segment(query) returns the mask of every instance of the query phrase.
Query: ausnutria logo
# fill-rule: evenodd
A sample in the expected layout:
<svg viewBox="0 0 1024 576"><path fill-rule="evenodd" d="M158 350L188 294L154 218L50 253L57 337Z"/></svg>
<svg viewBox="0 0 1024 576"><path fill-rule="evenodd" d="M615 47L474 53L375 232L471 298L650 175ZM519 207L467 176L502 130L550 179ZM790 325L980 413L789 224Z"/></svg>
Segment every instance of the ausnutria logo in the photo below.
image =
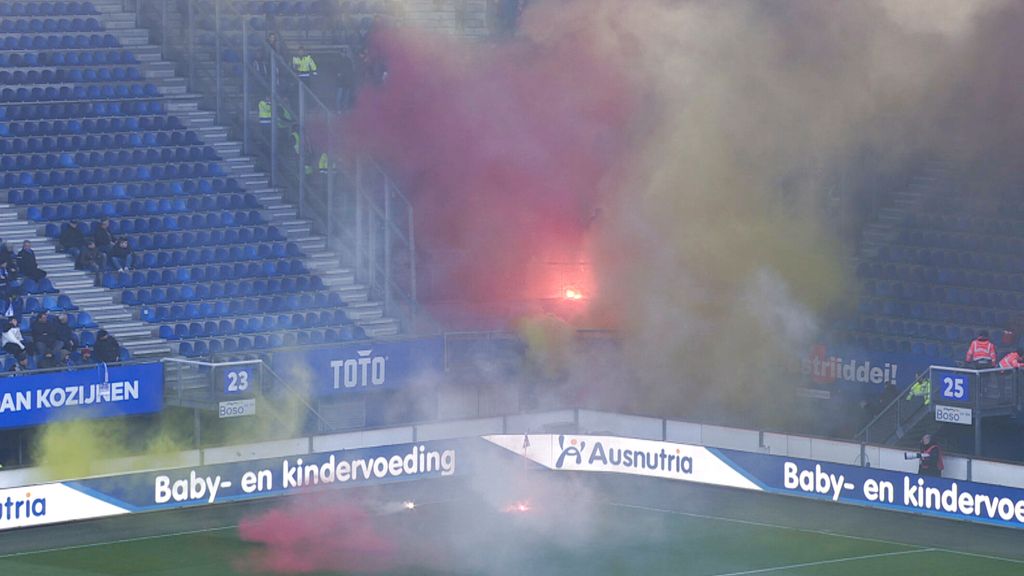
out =
<svg viewBox="0 0 1024 576"><path fill-rule="evenodd" d="M583 451L586 446L586 441L579 441L574 437L569 442L569 446L565 446L565 435L559 435L558 442L561 453L558 458L555 465L556 468L562 468L566 457L573 457L577 466L582 465L583 455Z"/></svg>

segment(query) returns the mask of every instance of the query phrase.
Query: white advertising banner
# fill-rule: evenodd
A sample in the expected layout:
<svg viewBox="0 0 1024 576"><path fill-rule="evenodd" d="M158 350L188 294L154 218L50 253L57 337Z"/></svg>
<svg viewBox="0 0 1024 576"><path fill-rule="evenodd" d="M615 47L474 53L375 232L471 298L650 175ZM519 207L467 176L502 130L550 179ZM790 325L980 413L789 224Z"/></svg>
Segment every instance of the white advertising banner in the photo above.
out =
<svg viewBox="0 0 1024 576"><path fill-rule="evenodd" d="M664 478L760 491L760 487L706 448L687 444L609 436L573 435L485 435L486 440L553 470L609 472Z"/></svg>

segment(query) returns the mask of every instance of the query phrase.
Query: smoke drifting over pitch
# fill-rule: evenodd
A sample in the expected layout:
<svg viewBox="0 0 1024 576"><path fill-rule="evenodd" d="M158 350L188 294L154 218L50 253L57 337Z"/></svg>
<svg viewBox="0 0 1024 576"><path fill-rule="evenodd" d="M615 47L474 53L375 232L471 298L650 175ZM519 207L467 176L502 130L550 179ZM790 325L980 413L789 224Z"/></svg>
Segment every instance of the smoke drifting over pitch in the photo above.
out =
<svg viewBox="0 0 1024 576"><path fill-rule="evenodd" d="M421 236L449 295L470 300L529 291L528 262L552 252L591 260L595 268L594 313L622 330L633 371L632 406L681 416L688 407L736 412L761 406L764 395L788 400L786 364L809 349L827 323L857 299L846 258L855 252L859 226L923 159L938 157L967 179L983 178L1004 191L1019 181L1013 150L1019 149L1024 118L1018 74L1024 53L1024 4L1000 0L953 1L889 0L826 3L819 0L579 0L534 2L526 12L520 37L497 47L425 38L409 30L392 31L379 40L392 72L384 86L363 91L346 127L348 138L383 159L416 200ZM621 384L594 379L595 395Z"/></svg>

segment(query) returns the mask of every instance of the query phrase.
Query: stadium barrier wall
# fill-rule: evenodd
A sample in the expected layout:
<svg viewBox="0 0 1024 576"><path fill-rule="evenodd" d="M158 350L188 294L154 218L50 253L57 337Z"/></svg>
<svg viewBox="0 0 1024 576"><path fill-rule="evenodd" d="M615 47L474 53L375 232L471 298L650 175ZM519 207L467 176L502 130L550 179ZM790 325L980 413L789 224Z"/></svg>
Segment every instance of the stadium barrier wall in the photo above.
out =
<svg viewBox="0 0 1024 576"><path fill-rule="evenodd" d="M617 436L574 434L541 434L526 439L518 435L489 435L485 440L554 471L615 473L667 479L827 501L1020 529L1024 528L1024 489L878 469L846 464L658 440Z"/></svg>
<svg viewBox="0 0 1024 576"><path fill-rule="evenodd" d="M10 528L285 494L271 487L284 485L288 466L294 467L298 459L322 466L333 456L333 462L388 459L378 476L361 478L366 482L383 482L455 475L454 469L420 474L417 469L390 471L392 456L408 456L411 449L454 450L459 475L472 468L471 458L465 457L483 436L519 456L527 444L530 457L545 466L555 468L558 460L576 459L576 453L566 453L565 443L555 452L560 437L592 443L598 441L636 452L676 454L674 471L640 470L641 475L663 477L931 515L1024 528L1024 466L948 457L946 478L927 479L924 486L917 485L916 460L906 460L902 451L819 439L586 410L560 410L547 412L353 432L183 452L159 459L133 458L97 463L96 470L124 472L64 482L46 482L43 469L0 471L0 530ZM614 467L592 468L579 445L580 466L568 469L623 472ZM939 509L931 509L921 502L926 488L934 488ZM892 488L884 500L868 498L881 483ZM271 488L244 491L242 485L269 481ZM689 473L682 474L681 457L689 455ZM974 503L968 512L961 504L963 497ZM981 516L976 510L991 510L995 513ZM346 480L334 485L355 484ZM870 466L860 465L862 456Z"/></svg>

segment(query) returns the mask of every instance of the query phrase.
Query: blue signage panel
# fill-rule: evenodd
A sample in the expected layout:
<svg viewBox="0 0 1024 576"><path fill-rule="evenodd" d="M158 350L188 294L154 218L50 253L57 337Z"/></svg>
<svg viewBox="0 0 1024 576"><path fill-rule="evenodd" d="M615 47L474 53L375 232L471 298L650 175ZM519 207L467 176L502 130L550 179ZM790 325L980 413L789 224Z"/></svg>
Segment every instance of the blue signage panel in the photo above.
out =
<svg viewBox="0 0 1024 576"><path fill-rule="evenodd" d="M1019 528L1024 527L1024 490L1015 488L846 465L720 449L713 451L738 471L742 472L763 490L769 492L948 518Z"/></svg>
<svg viewBox="0 0 1024 576"><path fill-rule="evenodd" d="M444 372L444 337L435 337L389 342L367 342L323 348L275 352L272 361L272 367L276 372L295 384L306 382L315 396L326 396L344 394L356 394L374 390L403 388L412 384L417 377Z"/></svg>
<svg viewBox="0 0 1024 576"><path fill-rule="evenodd" d="M228 396L241 395L251 395L256 379L254 375L252 367L245 366L235 367L234 366L223 371L223 394Z"/></svg>
<svg viewBox="0 0 1024 576"><path fill-rule="evenodd" d="M971 402L971 394L969 374L955 371L936 369L931 372L933 394L943 401L966 403Z"/></svg>
<svg viewBox="0 0 1024 576"><path fill-rule="evenodd" d="M948 364L949 359L925 354L868 352L849 347L818 344L811 348L808 354L799 360L799 370L807 379L809 384L816 388L850 394L879 393L885 385L892 385L901 390L911 385L916 375L925 371L932 365Z"/></svg>
<svg viewBox="0 0 1024 576"><path fill-rule="evenodd" d="M109 367L103 365L66 372L8 377L0 382L0 428L12 428L34 426L57 420L99 418L157 412L162 409L164 390L163 366L159 363Z"/></svg>

